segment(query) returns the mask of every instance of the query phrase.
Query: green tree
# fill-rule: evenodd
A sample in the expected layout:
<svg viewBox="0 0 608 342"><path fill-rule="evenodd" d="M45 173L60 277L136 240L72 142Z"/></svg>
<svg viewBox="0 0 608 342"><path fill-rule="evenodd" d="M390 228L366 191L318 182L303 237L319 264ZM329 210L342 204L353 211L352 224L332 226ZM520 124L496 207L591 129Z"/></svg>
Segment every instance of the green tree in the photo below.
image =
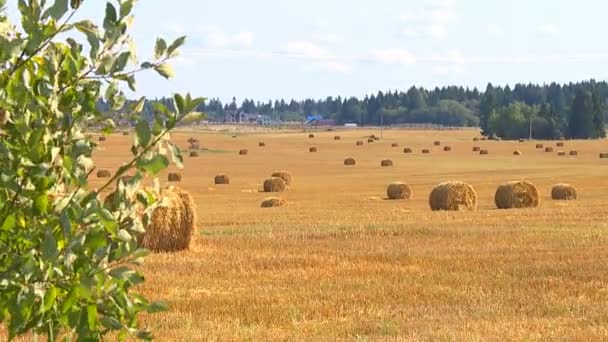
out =
<svg viewBox="0 0 608 342"><path fill-rule="evenodd" d="M572 138L576 138L583 139L595 137L597 136L597 132L594 126L594 108L592 94L588 90L578 89L572 103L569 121L569 136Z"/></svg>
<svg viewBox="0 0 608 342"><path fill-rule="evenodd" d="M169 164L169 157L180 166L182 160L179 149L168 140L168 134L179 122L193 118L191 112L204 100L175 95L172 102L175 112L158 102L154 104L153 121L149 122L141 116L145 103L144 97L130 106L131 117L137 124L131 149L132 155L108 182L93 190L89 185L89 176L96 170L92 155L96 146L85 130L90 125L102 125L104 134L110 134L115 124L96 107L102 98L113 113L125 108L124 86L136 90L135 73L145 70L154 70L167 79L174 73L167 61L177 55L177 50L186 40L182 37L169 44L163 39L157 39L153 59L139 64L129 32L133 19L134 0L108 1L101 28L89 20L73 21L82 4L82 0L60 1L22 0L18 2L21 28L15 27L4 14L5 0L0 1L0 110L2 136L0 140L0 321L8 330L8 340L29 332L46 337L50 341L75 337L80 341L100 340L109 333L122 340L131 335L145 339L151 338L150 333L139 328L136 316L143 311L153 312L164 308L132 292L132 288L145 280L132 266L139 264L147 252L138 248L137 237L143 232L158 201L158 185L151 189L143 189L142 180L156 175ZM82 37L87 43L85 48L75 37ZM101 200L111 190L111 196Z"/></svg>

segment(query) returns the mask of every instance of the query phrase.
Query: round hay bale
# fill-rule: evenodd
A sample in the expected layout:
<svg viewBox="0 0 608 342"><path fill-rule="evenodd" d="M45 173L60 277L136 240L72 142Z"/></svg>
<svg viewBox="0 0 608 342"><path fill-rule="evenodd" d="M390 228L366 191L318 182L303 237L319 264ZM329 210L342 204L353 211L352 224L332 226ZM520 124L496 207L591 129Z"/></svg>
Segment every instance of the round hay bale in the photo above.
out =
<svg viewBox="0 0 608 342"><path fill-rule="evenodd" d="M164 199L165 205L157 207L154 211L149 225L145 228L146 232L139 237L139 246L155 252L174 252L188 249L196 226L196 206L190 195L186 192L176 187L171 186L165 189L161 195Z"/></svg>
<svg viewBox="0 0 608 342"><path fill-rule="evenodd" d="M365 144L364 143L363 141L357 141L356 144L357 146L361 146Z"/></svg>
<svg viewBox="0 0 608 342"><path fill-rule="evenodd" d="M489 155L489 151L487 150L480 150L479 153L481 155Z"/></svg>
<svg viewBox="0 0 608 342"><path fill-rule="evenodd" d="M239 155L248 155L248 150L246 149L242 149L239 151Z"/></svg>
<svg viewBox="0 0 608 342"><path fill-rule="evenodd" d="M448 152L452 151L452 148L449 146L444 146L443 151Z"/></svg>
<svg viewBox="0 0 608 342"><path fill-rule="evenodd" d="M545 150L546 153L553 153L554 151L553 147L546 147Z"/></svg>
<svg viewBox="0 0 608 342"><path fill-rule="evenodd" d="M578 156L578 151L574 150L571 150L569 153L570 156Z"/></svg>
<svg viewBox="0 0 608 342"><path fill-rule="evenodd" d="M168 176L168 181L171 182L181 182L182 180L182 174L180 173L169 173Z"/></svg>
<svg viewBox="0 0 608 342"><path fill-rule="evenodd" d="M100 136L98 139L99 142L104 142L108 139L104 136Z"/></svg>
<svg viewBox="0 0 608 342"><path fill-rule="evenodd" d="M429 203L432 210L437 211L442 210L449 211L476 210L477 206L477 194L474 188L470 185L466 183L455 181L438 184L438 186L433 189L429 197Z"/></svg>
<svg viewBox="0 0 608 342"><path fill-rule="evenodd" d="M474 140L472 141L476 142L480 140L480 138L476 137L472 139Z"/></svg>
<svg viewBox="0 0 608 342"><path fill-rule="evenodd" d="M353 158L346 158L344 161L344 165L347 166L355 166L356 164L356 160Z"/></svg>
<svg viewBox="0 0 608 342"><path fill-rule="evenodd" d="M521 156L522 154L522 152L518 150L515 150L513 153L514 156Z"/></svg>
<svg viewBox="0 0 608 342"><path fill-rule="evenodd" d="M511 181L499 186L495 194L495 203L498 209L525 208L538 207L540 203L539 193L535 186L531 183L526 181Z"/></svg>
<svg viewBox="0 0 608 342"><path fill-rule="evenodd" d="M424 154L430 154L430 150L428 149L422 149L421 153L422 152Z"/></svg>
<svg viewBox="0 0 608 342"><path fill-rule="evenodd" d="M474 146L472 150L473 152L477 152L481 151L481 147L478 146Z"/></svg>
<svg viewBox="0 0 608 342"><path fill-rule="evenodd" d="M129 132L127 131L123 131L122 134L124 136L128 136L129 134Z"/></svg>
<svg viewBox="0 0 608 342"><path fill-rule="evenodd" d="M373 143L375 140L372 138L370 138L366 141L368 141L368 143Z"/></svg>
<svg viewBox="0 0 608 342"><path fill-rule="evenodd" d="M259 142L258 145L260 147L265 147L266 146L265 142Z"/></svg>
<svg viewBox="0 0 608 342"><path fill-rule="evenodd" d="M388 159L386 159L381 161L381 166L384 167L392 167L393 165L393 164L392 160Z"/></svg>
<svg viewBox="0 0 608 342"><path fill-rule="evenodd" d="M544 145L542 144L536 144L536 149L543 149L544 147Z"/></svg>
<svg viewBox="0 0 608 342"><path fill-rule="evenodd" d="M439 141L434 141L434 146L440 146L441 144L441 142Z"/></svg>
<svg viewBox="0 0 608 342"><path fill-rule="evenodd" d="M232 138L237 138L237 135L232 135Z"/></svg>
<svg viewBox="0 0 608 342"><path fill-rule="evenodd" d="M280 198L276 197L271 197L264 199L261 203L261 208L267 208L280 207L285 206L287 202L284 200Z"/></svg>
<svg viewBox="0 0 608 342"><path fill-rule="evenodd" d="M413 149L411 148L404 148L403 152L407 154L413 153Z"/></svg>
<svg viewBox="0 0 608 342"><path fill-rule="evenodd" d="M379 141L381 139L379 137L375 137L373 138L375 141Z"/></svg>
<svg viewBox="0 0 608 342"><path fill-rule="evenodd" d="M199 151L190 151L189 154L190 157L199 157Z"/></svg>
<svg viewBox="0 0 608 342"><path fill-rule="evenodd" d="M378 139L376 135L374 134L373 134L368 137L371 139L377 140Z"/></svg>
<svg viewBox="0 0 608 342"><path fill-rule="evenodd" d="M97 177L100 178L110 178L111 176L111 172L109 170L105 169L101 169L97 171Z"/></svg>
<svg viewBox="0 0 608 342"><path fill-rule="evenodd" d="M314 138L315 136L315 135L311 133L311 134L308 135L308 138Z"/></svg>
<svg viewBox="0 0 608 342"><path fill-rule="evenodd" d="M560 142L562 141L556 143L557 148L558 147L563 147L565 146L564 142Z"/></svg>
<svg viewBox="0 0 608 342"><path fill-rule="evenodd" d="M412 192L410 186L402 182L392 182L387 188L387 195L388 199L392 200L407 199L411 199Z"/></svg>
<svg viewBox="0 0 608 342"><path fill-rule="evenodd" d="M309 152L310 152L312 153L317 152L317 147L312 146L312 147L309 148Z"/></svg>
<svg viewBox="0 0 608 342"><path fill-rule="evenodd" d="M551 197L554 200L576 200L578 197L577 190L572 186L568 184L561 183L556 185L552 188Z"/></svg>
<svg viewBox="0 0 608 342"><path fill-rule="evenodd" d="M225 185L230 184L230 179L228 175L223 174L221 175L216 175L214 179L214 183L217 185Z"/></svg>
<svg viewBox="0 0 608 342"><path fill-rule="evenodd" d="M334 140L341 140L341 137L339 136L334 136Z"/></svg>
<svg viewBox="0 0 608 342"><path fill-rule="evenodd" d="M271 176L273 177L277 177L283 179L283 180L287 186L291 185L292 183L293 178L292 174L288 171L283 171L285 170L281 171L277 171L273 172Z"/></svg>
<svg viewBox="0 0 608 342"><path fill-rule="evenodd" d="M557 154L559 156L566 156L566 152L564 151L558 151Z"/></svg>
<svg viewBox="0 0 608 342"><path fill-rule="evenodd" d="M263 184L263 191L266 192L281 192L285 191L286 187L285 181L281 178L277 177L272 177L270 178L265 180Z"/></svg>
<svg viewBox="0 0 608 342"><path fill-rule="evenodd" d="M599 156L599 158L604 159L608 159L608 153L600 153Z"/></svg>
<svg viewBox="0 0 608 342"><path fill-rule="evenodd" d="M399 144L397 143L392 143L391 147L392 146L394 148L399 147Z"/></svg>

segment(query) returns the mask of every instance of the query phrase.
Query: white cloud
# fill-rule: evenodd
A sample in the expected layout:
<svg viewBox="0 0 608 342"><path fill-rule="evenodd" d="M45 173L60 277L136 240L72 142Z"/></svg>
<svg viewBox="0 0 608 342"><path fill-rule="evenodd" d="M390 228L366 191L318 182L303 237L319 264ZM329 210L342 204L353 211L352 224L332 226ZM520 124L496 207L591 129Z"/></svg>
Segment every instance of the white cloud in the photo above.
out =
<svg viewBox="0 0 608 342"><path fill-rule="evenodd" d="M424 2L422 7L407 11L398 16L398 20L405 26L401 30L402 35L409 37L416 37L422 34L436 40L443 40L448 37L449 27L458 21L458 17L456 13L456 2L453 0L431 0Z"/></svg>
<svg viewBox="0 0 608 342"><path fill-rule="evenodd" d="M415 55L408 51L403 49L395 48L390 49L379 49L371 51L371 59L376 62L389 65L410 65L415 64L417 60Z"/></svg>
<svg viewBox="0 0 608 342"><path fill-rule="evenodd" d="M245 48L252 48L254 44L254 33L248 31L232 32L228 32L221 28L220 27L211 25L212 26L196 26L195 31L203 36L204 43L207 48L225 49L228 48L234 49Z"/></svg>
<svg viewBox="0 0 608 342"><path fill-rule="evenodd" d="M493 37L500 37L504 36L505 32L504 28L496 24L490 24L486 27L486 31L488 34L489 35Z"/></svg>
<svg viewBox="0 0 608 342"><path fill-rule="evenodd" d="M538 29L539 32L546 35L552 35L559 34L561 30L560 29L557 25L553 24L543 24L545 25L541 25Z"/></svg>
<svg viewBox="0 0 608 342"><path fill-rule="evenodd" d="M282 48L282 53L288 57L302 59L312 61L314 67L320 67L327 71L338 73L348 73L352 72L353 67L351 62L349 60L336 56L324 47L308 41L296 41L285 44Z"/></svg>
<svg viewBox="0 0 608 342"><path fill-rule="evenodd" d="M312 34L312 40L322 43L333 44L340 43L344 41L344 39L343 35L337 33L329 32L317 31Z"/></svg>

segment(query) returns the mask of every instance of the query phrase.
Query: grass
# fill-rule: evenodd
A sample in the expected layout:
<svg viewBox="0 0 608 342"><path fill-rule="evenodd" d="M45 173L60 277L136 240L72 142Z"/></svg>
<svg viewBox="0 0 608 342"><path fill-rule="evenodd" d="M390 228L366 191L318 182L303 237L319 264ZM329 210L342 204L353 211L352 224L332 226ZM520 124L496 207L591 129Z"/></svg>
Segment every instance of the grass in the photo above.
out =
<svg viewBox="0 0 608 342"><path fill-rule="evenodd" d="M144 324L154 330L159 341L240 340L533 340L545 339L608 340L608 242L606 161L598 158L606 141L567 141L565 149L578 149L579 157L562 157L534 149L536 142L472 141L474 131L421 132L388 130L383 140L357 147L354 142L376 132L366 131L315 132L316 137L310 140L307 133L241 133L237 139L217 133L175 133L172 138L184 149L191 135L212 149L231 151L247 148L250 155L240 156L235 153L206 153L197 158L185 158L184 181L179 185L192 194L198 206L199 229L189 252L149 257L143 268L147 281L139 290L151 299L167 301L171 308L170 312L143 317ZM472 213L430 212L427 197L434 186L446 180L460 180L472 184L478 192L479 210ZM516 178L532 181L541 191L541 206L536 209L497 211L492 201L497 185ZM295 178L292 187L280 195L290 203L285 207L262 210L258 205L267 194L259 193L260 183L275 170L289 170ZM104 144L106 148L94 156L100 166L114 171L128 155L128 137L113 135ZM412 186L413 199L403 201L383 201L388 183L401 180ZM577 187L581 199L573 202L550 201L551 186L562 181ZM214 186L213 177L223 172L231 177L231 185ZM394 141L415 151L410 155L390 146ZM484 157L470 151L475 144L491 152ZM433 146L434 139L452 147L452 153ZM343 167L344 158L355 157L357 167ZM393 168L380 168L381 159L393 159ZM319 153L307 153L311 143L319 148ZM433 153L422 156L420 149L429 148ZM514 149L524 152L522 156L512 156ZM259 140L266 141L266 147L256 147ZM337 133L342 139L332 140Z"/></svg>

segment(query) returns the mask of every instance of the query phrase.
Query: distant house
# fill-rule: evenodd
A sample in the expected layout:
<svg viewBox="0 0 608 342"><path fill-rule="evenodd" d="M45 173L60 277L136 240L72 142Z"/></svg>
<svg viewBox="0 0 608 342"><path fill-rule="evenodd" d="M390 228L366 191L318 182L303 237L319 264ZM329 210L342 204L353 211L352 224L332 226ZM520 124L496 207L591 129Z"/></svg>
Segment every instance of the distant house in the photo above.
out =
<svg viewBox="0 0 608 342"><path fill-rule="evenodd" d="M257 124L262 125L268 125L272 124L273 120L269 115L253 114L246 113L242 111L225 111L225 117L224 122L229 123Z"/></svg>

